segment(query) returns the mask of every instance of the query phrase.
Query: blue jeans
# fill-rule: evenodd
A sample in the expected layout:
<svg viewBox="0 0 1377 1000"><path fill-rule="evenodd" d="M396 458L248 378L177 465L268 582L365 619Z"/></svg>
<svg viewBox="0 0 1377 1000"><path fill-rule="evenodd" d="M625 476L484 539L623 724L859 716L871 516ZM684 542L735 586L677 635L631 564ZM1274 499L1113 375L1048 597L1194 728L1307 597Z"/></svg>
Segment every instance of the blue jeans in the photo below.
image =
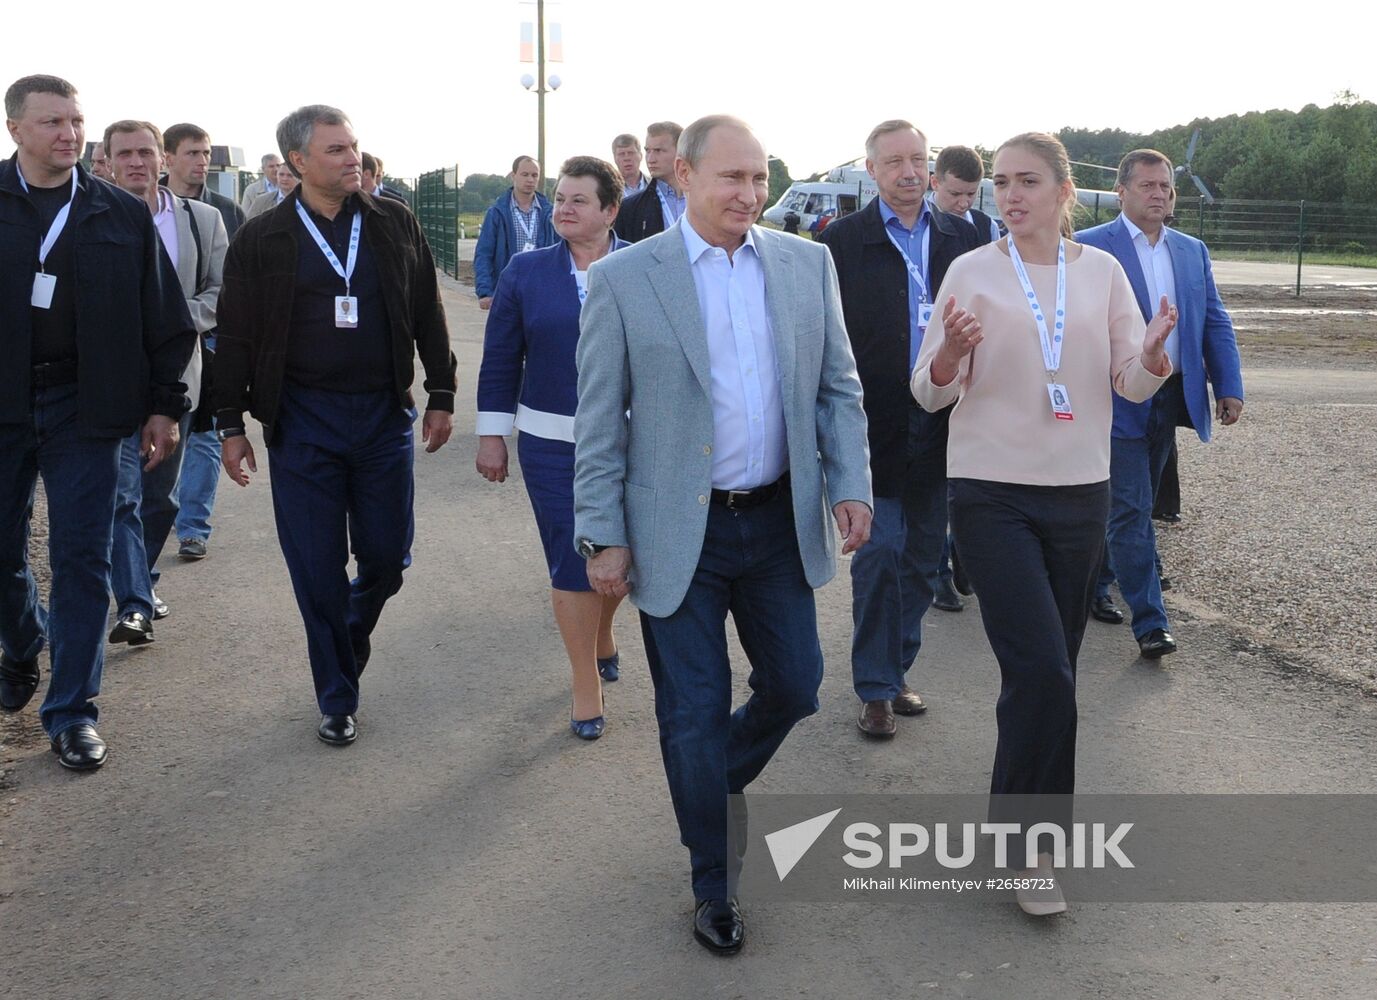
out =
<svg viewBox="0 0 1377 1000"><path fill-rule="evenodd" d="M1124 601L1132 611L1132 627L1135 638L1142 638L1154 629L1167 629L1169 625L1159 583L1160 565L1151 515L1156 487L1174 444L1176 429L1185 411L1179 376L1172 376L1154 397L1145 438L1111 438L1111 500L1107 529L1107 558L1101 571L1097 594L1107 595L1109 580L1117 579Z"/></svg>
<svg viewBox="0 0 1377 1000"><path fill-rule="evenodd" d="M140 454L141 433L137 432L122 441L119 465L119 478L110 552L111 566L111 588L119 614L139 612L152 619L152 594L160 575L155 565L177 514L176 491L191 415L185 415L179 423L177 448L150 472L143 472L144 460Z"/></svg>
<svg viewBox="0 0 1377 1000"><path fill-rule="evenodd" d="M272 494L278 535L303 621L318 704L323 714L354 714L360 697L355 646L372 633L386 601L401 589L414 535L414 409L403 409L393 391L351 394L308 388L287 382L283 390L275 435L269 448ZM350 582L346 568L352 548L359 575Z"/></svg>
<svg viewBox="0 0 1377 1000"><path fill-rule="evenodd" d="M221 469L221 447L214 430L194 433L189 436L177 494L178 508L175 525L175 535L178 540L197 539L203 542L207 541L212 530L209 520L214 506Z"/></svg>
<svg viewBox="0 0 1377 1000"><path fill-rule="evenodd" d="M930 414L916 408L911 409L904 496L875 498L870 541L852 556L853 614L852 666L854 690L862 701L892 699L899 694L921 647L921 620L932 602L939 564L947 534L946 414Z"/></svg>
<svg viewBox="0 0 1377 1000"><path fill-rule="evenodd" d="M80 423L76 384L35 391L31 423L0 425L0 642L6 654L21 661L36 658L47 641L52 673L40 716L47 735L54 737L69 727L98 720L95 700L101 684L110 574L109 550L118 471L119 439L92 437ZM27 549L37 476L42 475L48 507L50 561L52 580L49 608L42 607L28 562Z"/></svg>
<svg viewBox="0 0 1377 1000"><path fill-rule="evenodd" d="M797 721L816 712L823 667L813 593L805 577L798 549L790 496L786 490L778 498L750 510L735 512L716 504L710 505L705 539L695 573L681 606L669 617L640 616L655 698L661 749L682 843L690 850L693 893L698 900L729 896L728 801L756 779ZM751 668L748 681L752 694L744 705L732 711L732 682L725 623L730 612Z"/></svg>

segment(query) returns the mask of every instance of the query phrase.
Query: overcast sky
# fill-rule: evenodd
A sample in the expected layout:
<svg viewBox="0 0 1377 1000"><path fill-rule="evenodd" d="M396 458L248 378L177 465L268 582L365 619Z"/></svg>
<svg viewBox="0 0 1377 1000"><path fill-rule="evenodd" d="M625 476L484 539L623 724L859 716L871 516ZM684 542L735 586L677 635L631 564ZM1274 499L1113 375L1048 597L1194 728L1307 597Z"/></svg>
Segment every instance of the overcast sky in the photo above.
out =
<svg viewBox="0 0 1377 1000"><path fill-rule="evenodd" d="M547 19L563 25L565 62L549 67L564 85L547 99L548 161L586 153L608 156L611 136L666 118L685 124L704 113L727 112L744 117L797 178L860 155L868 128L887 117L910 118L937 144L995 144L1019 131L1070 126L1148 131L1202 117L1331 102L1340 89L1377 100L1377 60L1352 4L1318 0L1300 5L1260 3L1244 14L1237 3L1109 4L1093 15L1070 14L1071 6L1048 3L923 4L890 0L846 0L829 4L712 0L675 4L568 0L548 7ZM400 177L457 162L461 173L506 173L513 156L536 151L536 100L518 81L535 67L519 63L519 26L536 8L509 0L467 0L443 5L410 3L261 4L258 13L220 17L228 2L142 10L121 21L115 4L70 0L60 5L6 5L3 84L38 71L64 76L80 90L92 140L117 118L149 119L163 127L187 119L208 128L216 143L242 147L252 166L273 146L276 121L304 103L332 103L350 114L364 148L383 156L389 173ZM987 54L979 70L968 69L975 48Z"/></svg>

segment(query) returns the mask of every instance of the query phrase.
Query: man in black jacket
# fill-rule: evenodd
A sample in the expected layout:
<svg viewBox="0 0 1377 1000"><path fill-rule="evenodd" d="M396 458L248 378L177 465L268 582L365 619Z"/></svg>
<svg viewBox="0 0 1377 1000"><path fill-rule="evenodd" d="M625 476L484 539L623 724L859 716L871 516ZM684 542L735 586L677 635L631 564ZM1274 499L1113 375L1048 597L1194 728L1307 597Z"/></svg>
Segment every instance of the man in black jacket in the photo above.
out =
<svg viewBox="0 0 1377 1000"><path fill-rule="evenodd" d="M428 452L437 451L451 436L456 375L432 257L414 216L403 204L361 193L361 157L351 124L340 110L320 105L300 108L278 124L278 145L300 184L279 206L247 222L228 251L220 302L215 412L225 469L243 487L257 464L243 424L246 409L262 423L273 469L272 492L278 533L306 630L310 662L322 719L316 735L331 745L347 745L355 740L360 675L371 653L371 634L387 599L400 590L413 539L413 403L410 391L417 352L425 369L428 400L421 433ZM351 547L357 562L358 577L351 582L346 573Z"/></svg>
<svg viewBox="0 0 1377 1000"><path fill-rule="evenodd" d="M648 184L638 193L624 200L614 225L617 235L628 242L637 242L670 228L684 212L686 203L674 170L678 141L683 129L671 120L649 124L645 144L645 165L650 177Z"/></svg>
<svg viewBox="0 0 1377 1000"><path fill-rule="evenodd" d="M110 582L110 548L121 440L142 426L141 449L150 471L174 451L177 421L189 405L181 375L191 356L196 336L177 278L143 202L91 177L77 162L84 148L84 121L74 87L56 76L29 76L16 81L4 95L7 126L18 152L0 166L0 345L6 361L0 368L0 698L0 708L16 712L28 703L39 683L38 656L46 642L50 649L51 679L40 715L55 752L69 770L94 770L104 763L108 749L95 730ZM37 476L42 475L47 499L52 580L49 608L41 606L26 556L30 520Z"/></svg>
<svg viewBox="0 0 1377 1000"><path fill-rule="evenodd" d="M875 504L871 543L852 557L853 603L852 681L862 704L858 725L865 735L887 739L896 733L895 713L916 716L927 707L904 680L921 647L921 618L931 602L947 521L945 468L948 412L926 414L912 399L908 377L930 320L938 324L933 333L940 337L940 318L933 319L934 297L952 260L976 246L975 228L963 220L933 209L924 198L928 185L927 142L922 133L906 121L892 120L877 125L866 141L867 167L880 192L863 210L831 223L819 238L831 250L837 268L845 320L864 393Z"/></svg>

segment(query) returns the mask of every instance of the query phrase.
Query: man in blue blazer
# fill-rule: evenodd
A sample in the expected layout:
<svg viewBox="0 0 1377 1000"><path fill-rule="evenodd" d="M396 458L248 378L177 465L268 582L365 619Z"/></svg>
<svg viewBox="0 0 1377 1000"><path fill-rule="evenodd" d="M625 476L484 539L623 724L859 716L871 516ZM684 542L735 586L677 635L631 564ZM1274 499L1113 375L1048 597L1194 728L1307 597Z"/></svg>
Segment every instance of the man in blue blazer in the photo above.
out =
<svg viewBox="0 0 1377 1000"><path fill-rule="evenodd" d="M728 802L760 773L796 722L817 711L822 664L813 593L836 573L832 517L850 553L869 539L872 501L861 387L843 323L835 268L825 247L753 226L769 193L766 153L743 122L713 115L687 127L677 146L676 175L687 195L686 213L668 230L594 263L581 319L575 435L575 536L597 593L629 596L638 607L656 701L662 753L682 841L691 851L695 938L712 952L727 954L741 948L744 927L729 873ZM730 612L750 664L751 698L734 713L725 620Z"/></svg>
<svg viewBox="0 0 1377 1000"><path fill-rule="evenodd" d="M1244 397L1239 356L1232 322L1219 297L1204 243L1163 225L1171 209L1174 177L1171 161L1159 151L1145 149L1132 151L1121 161L1115 190L1121 198L1121 215L1112 222L1077 233L1079 242L1111 252L1125 269L1146 321L1155 312L1161 296L1177 307L1179 319L1166 345L1174 373L1151 400L1137 405L1115 395L1111 445L1111 507L1108 524L1109 566L1132 613L1133 630L1143 656L1153 660L1176 650L1163 602L1156 565L1156 540L1151 518L1154 488L1170 452L1177 426L1191 426L1205 443L1211 438L1211 413L1207 382L1216 399L1215 414L1225 427L1238 421ZM1098 583L1095 605L1108 608L1108 573Z"/></svg>

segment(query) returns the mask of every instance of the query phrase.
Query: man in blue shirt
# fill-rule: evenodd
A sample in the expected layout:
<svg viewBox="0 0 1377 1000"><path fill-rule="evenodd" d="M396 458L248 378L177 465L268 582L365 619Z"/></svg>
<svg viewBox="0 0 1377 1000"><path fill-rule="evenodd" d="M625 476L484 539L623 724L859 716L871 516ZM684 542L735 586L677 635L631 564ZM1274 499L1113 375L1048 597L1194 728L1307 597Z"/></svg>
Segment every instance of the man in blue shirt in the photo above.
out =
<svg viewBox="0 0 1377 1000"><path fill-rule="evenodd" d="M555 244L557 237L553 228L551 203L538 189L541 181L541 168L532 157L520 156L514 160L511 175L513 185L489 207L484 219L475 251L474 267L475 291L483 311L490 308L498 279L510 258L518 253Z"/></svg>
<svg viewBox="0 0 1377 1000"><path fill-rule="evenodd" d="M876 126L866 141L867 166L880 194L863 209L829 224L819 238L832 253L837 268L845 320L864 393L875 504L871 543L853 557L853 684L862 703L858 726L867 737L890 738L896 733L895 713L917 716L927 708L922 698L905 680L921 646L921 619L932 600L946 529L946 450L948 410L929 415L914 403L907 380L932 315L934 297L952 260L976 246L975 228L960 218L934 209L925 199L928 186L928 151L925 136L907 121L891 120Z"/></svg>

